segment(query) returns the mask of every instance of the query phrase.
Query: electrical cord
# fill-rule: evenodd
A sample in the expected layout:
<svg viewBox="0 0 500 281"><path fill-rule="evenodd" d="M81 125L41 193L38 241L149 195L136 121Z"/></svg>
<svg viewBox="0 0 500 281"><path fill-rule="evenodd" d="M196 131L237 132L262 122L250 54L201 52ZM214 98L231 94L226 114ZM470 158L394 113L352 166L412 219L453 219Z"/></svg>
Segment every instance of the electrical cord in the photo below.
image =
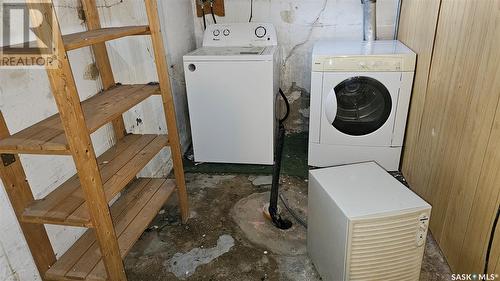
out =
<svg viewBox="0 0 500 281"><path fill-rule="evenodd" d="M200 4L202 12L203 23L204 29L205 31L206 29L206 20L205 16L205 14L206 16L204 7L205 5L205 0L200 0Z"/></svg>
<svg viewBox="0 0 500 281"><path fill-rule="evenodd" d="M307 222L303 219L293 210L291 208L289 205L287 200L282 193L279 196L279 197L285 208L295 219L295 220L305 228L307 228Z"/></svg>
<svg viewBox="0 0 500 281"><path fill-rule="evenodd" d="M488 274L487 273L489 262L489 260L491 252L492 245L493 243L496 230L499 219L500 213L500 207L499 205L495 219L493 223L492 229L490 235L490 237L487 250L486 255L484 270L484 274Z"/></svg>
<svg viewBox="0 0 500 281"><path fill-rule="evenodd" d="M217 23L213 8L214 2L216 0L210 0L210 9L212 17L214 24L216 24Z"/></svg>
<svg viewBox="0 0 500 281"><path fill-rule="evenodd" d="M287 211L294 217L296 221L304 227L307 228L307 222L298 215L289 205L287 200L282 193L279 196L280 200ZM286 107L286 112L284 116L279 120L280 126L283 126L283 122L286 121L289 116L290 112L290 105L288 99L280 87L279 92L280 94L285 103Z"/></svg>
<svg viewBox="0 0 500 281"><path fill-rule="evenodd" d="M253 0L250 0L250 13L249 22L251 22L253 17Z"/></svg>

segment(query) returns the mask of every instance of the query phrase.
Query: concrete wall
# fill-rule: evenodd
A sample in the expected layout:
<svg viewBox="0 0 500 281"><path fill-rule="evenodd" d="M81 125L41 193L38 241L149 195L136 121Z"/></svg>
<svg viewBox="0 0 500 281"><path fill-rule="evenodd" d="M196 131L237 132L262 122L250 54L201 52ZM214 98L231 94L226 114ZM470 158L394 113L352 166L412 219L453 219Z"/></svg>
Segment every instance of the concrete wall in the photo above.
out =
<svg viewBox="0 0 500 281"><path fill-rule="evenodd" d="M39 121L55 113L57 109L49 88L47 77L44 70L0 69L0 109L4 115L10 131L14 133ZM178 123L184 150L190 141L184 80L182 74L182 55L195 48L195 43L191 3L185 0L159 1L159 9L166 47L172 86L177 112ZM0 183L0 280L40 280L32 259L4 189ZM148 37L135 37L110 42L108 48L116 81L124 83L145 83L157 80L151 44ZM71 157L31 156L22 155L22 160L29 182L32 187L35 198L41 198L76 173ZM98 0L103 26L142 24L147 23L143 1L129 0ZM137 133L165 133L166 128L159 97L152 97L143 104L130 110L125 116L127 131ZM100 83L89 48L69 52L81 99L86 99L100 90ZM63 33L77 32L85 29L83 20L78 18L78 11L81 7L76 0L56 0L55 3ZM64 253L75 240L83 233L84 229L71 227L47 226L48 233L58 257ZM166 149L140 174L154 176L165 175L169 170L169 153ZM113 144L112 129L107 126L94 133L92 137L96 151L99 155Z"/></svg>
<svg viewBox="0 0 500 281"><path fill-rule="evenodd" d="M295 0L253 0L253 22L271 22L276 26L282 53L281 87L286 93L292 103L292 111L287 126L289 131L303 131L308 129L310 78L310 70L311 52L314 42L320 39L357 39L362 40L362 6L359 0L311 0L307 1ZM377 0L378 39L392 39L396 12L396 0ZM251 0L225 0L225 8L226 16L217 20L220 22L247 22L249 18ZM201 45L203 28L202 22L199 17L195 22L195 28L198 45ZM207 16L207 22L212 23L211 18Z"/></svg>

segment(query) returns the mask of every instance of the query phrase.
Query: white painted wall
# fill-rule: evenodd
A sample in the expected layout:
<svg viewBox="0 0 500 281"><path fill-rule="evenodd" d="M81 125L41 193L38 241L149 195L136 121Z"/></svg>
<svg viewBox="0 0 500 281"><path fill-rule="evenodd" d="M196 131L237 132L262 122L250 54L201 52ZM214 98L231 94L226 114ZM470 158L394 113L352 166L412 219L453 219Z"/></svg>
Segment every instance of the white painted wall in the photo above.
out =
<svg viewBox="0 0 500 281"><path fill-rule="evenodd" d="M2 68L0 72L0 109L4 115L12 134L53 114L57 111L44 70L16 70ZM159 9L170 68L170 74L182 143L186 149L190 139L184 80L182 74L182 55L195 48L195 42L191 3L186 0L159 1ZM4 189L0 183L0 280L24 280L28 281L40 279ZM108 46L116 81L124 83L145 83L158 80L155 69L151 44L148 36L114 40ZM29 182L32 187L35 198L40 198L47 194L74 174L76 170L70 156L28 156L22 155L22 160ZM142 0L98 0L103 26L142 24L147 22ZM166 129L160 99L153 96L143 104L132 109L125 116L127 131L137 133L165 133ZM93 59L89 48L69 52L81 99L85 99L100 91L100 82L89 77L87 71ZM83 21L78 19L77 0L56 0L55 3L63 33L77 32L85 29ZM64 253L69 247L82 233L84 229L71 227L47 226L50 239L58 256ZM164 175L170 171L169 153L166 149L140 174L145 175ZM107 126L94 133L92 137L96 153L100 154L113 144L112 131L111 127Z"/></svg>
<svg viewBox="0 0 500 281"><path fill-rule="evenodd" d="M286 127L292 131L300 131L307 130L309 102L311 59L311 53L314 42L321 39L357 39L362 40L362 7L361 0L253 0L253 22L272 22L277 29L279 43L281 47L282 55L281 86L292 102L292 113ZM379 39L392 39L396 12L396 0L377 0L377 27ZM249 18L251 0L225 0L225 17L217 18L218 22L247 22ZM202 43L203 24L200 17L195 22L195 30L198 46ZM207 16L207 22L212 23L211 17Z"/></svg>

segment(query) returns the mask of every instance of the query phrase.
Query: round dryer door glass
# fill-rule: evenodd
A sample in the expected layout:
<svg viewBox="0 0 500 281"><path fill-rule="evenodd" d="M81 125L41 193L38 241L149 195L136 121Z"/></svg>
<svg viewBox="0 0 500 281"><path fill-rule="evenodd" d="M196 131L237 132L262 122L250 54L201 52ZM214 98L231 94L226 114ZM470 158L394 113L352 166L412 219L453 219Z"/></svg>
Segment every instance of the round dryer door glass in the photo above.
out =
<svg viewBox="0 0 500 281"><path fill-rule="evenodd" d="M391 112L392 105L390 93L384 85L375 79L368 77L361 76L359 77L353 77L345 80L339 84L333 89L334 94L328 102L327 107L336 107L335 114L327 114L329 121L336 129L345 134L357 136L365 135L374 132L384 125L388 118ZM327 113L332 111L327 109Z"/></svg>

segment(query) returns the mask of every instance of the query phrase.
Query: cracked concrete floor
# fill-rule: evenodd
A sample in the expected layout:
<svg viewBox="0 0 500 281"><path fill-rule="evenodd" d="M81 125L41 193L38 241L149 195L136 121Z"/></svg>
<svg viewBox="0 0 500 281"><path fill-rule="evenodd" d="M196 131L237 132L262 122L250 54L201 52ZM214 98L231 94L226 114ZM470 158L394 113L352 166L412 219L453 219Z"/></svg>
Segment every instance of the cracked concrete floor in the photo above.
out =
<svg viewBox="0 0 500 281"><path fill-rule="evenodd" d="M268 197L270 186L270 178L244 175L216 175L187 173L186 181L190 198L191 218L186 225L180 225L175 195L169 200L152 223L150 228L144 233L126 258L125 263L127 274L130 281L149 280L187 280L191 281L228 280L234 281L265 280L294 281L321 280L306 254L305 231L301 226L294 222L294 227L287 231L277 230L262 218L259 204ZM450 271L433 239L429 236L420 281L431 281L450 280ZM297 177L282 176L282 188L291 206L306 218L307 211L307 182Z"/></svg>

